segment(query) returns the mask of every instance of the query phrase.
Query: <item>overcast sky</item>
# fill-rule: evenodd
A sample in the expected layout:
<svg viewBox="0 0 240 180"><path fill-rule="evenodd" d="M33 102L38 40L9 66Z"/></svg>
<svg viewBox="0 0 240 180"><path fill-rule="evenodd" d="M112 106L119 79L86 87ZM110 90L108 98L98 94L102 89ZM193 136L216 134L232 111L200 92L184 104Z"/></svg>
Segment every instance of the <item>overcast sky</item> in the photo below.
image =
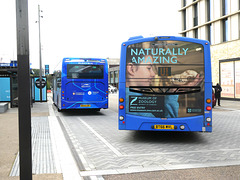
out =
<svg viewBox="0 0 240 180"><path fill-rule="evenodd" d="M38 3L42 9L41 30L42 56L42 65L49 64L51 72L64 57L79 57L120 58L120 51L121 43L128 40L128 37L142 35L145 37L167 35L178 36L180 31L180 15L179 10L181 1L177 0L165 1L167 0L76 0L29 0L29 24L30 60L33 68L39 68L39 46L38 23L35 22L38 20ZM0 31L0 61L8 62L12 59L17 59L16 44L16 11L15 0L0 0L0 22L1 26Z"/></svg>

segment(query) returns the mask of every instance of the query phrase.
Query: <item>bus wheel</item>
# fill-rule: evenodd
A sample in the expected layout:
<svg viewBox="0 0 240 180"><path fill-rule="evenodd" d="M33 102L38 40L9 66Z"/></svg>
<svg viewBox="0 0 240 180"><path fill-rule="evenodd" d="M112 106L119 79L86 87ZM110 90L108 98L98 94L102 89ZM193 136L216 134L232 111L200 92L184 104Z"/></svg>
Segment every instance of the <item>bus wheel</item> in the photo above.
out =
<svg viewBox="0 0 240 180"><path fill-rule="evenodd" d="M58 108L57 107L58 112L59 112L63 111L61 110Z"/></svg>

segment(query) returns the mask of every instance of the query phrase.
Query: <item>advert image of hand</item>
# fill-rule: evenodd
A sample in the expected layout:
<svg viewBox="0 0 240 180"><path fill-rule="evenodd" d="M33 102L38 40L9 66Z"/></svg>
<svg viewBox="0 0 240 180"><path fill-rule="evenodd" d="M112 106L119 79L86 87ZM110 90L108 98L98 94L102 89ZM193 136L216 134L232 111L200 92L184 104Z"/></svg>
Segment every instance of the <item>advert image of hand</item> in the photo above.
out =
<svg viewBox="0 0 240 180"><path fill-rule="evenodd" d="M173 85L182 86L195 86L199 85L202 81L203 79L203 75L202 77L201 73L198 73L194 70L188 70L184 71L184 72L180 74L176 74L171 77L171 81Z"/></svg>
<svg viewBox="0 0 240 180"><path fill-rule="evenodd" d="M200 84L202 82L203 78L200 74L196 74L198 75L191 81L188 81L186 84L186 86L196 86Z"/></svg>

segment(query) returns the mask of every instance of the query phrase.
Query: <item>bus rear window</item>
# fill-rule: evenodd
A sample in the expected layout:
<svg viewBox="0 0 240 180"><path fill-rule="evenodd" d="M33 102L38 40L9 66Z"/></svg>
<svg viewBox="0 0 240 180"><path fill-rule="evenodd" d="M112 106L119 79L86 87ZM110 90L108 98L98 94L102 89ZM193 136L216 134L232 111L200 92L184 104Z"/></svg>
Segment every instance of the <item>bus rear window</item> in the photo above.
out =
<svg viewBox="0 0 240 180"><path fill-rule="evenodd" d="M67 67L67 78L70 79L103 79L104 74L103 69L104 69L103 65L86 65L72 64L68 64Z"/></svg>
<svg viewBox="0 0 240 180"><path fill-rule="evenodd" d="M144 42L128 45L126 56L126 98L128 102L128 114L134 114L140 116L167 118L186 117L196 116L204 114L203 106L204 102L204 81L205 77L204 66L204 48L202 44L183 41L150 41L148 42Z"/></svg>

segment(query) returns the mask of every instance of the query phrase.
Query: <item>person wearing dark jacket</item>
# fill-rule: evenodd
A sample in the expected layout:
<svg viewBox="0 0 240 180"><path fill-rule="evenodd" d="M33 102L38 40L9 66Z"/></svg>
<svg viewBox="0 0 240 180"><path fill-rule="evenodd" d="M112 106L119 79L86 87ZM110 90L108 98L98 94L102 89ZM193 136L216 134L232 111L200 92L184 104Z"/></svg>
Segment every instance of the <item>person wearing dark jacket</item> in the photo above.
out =
<svg viewBox="0 0 240 180"><path fill-rule="evenodd" d="M218 106L220 106L221 93L222 89L220 85L219 84L218 82L216 86L213 86L215 90L215 96L217 103L218 101Z"/></svg>

